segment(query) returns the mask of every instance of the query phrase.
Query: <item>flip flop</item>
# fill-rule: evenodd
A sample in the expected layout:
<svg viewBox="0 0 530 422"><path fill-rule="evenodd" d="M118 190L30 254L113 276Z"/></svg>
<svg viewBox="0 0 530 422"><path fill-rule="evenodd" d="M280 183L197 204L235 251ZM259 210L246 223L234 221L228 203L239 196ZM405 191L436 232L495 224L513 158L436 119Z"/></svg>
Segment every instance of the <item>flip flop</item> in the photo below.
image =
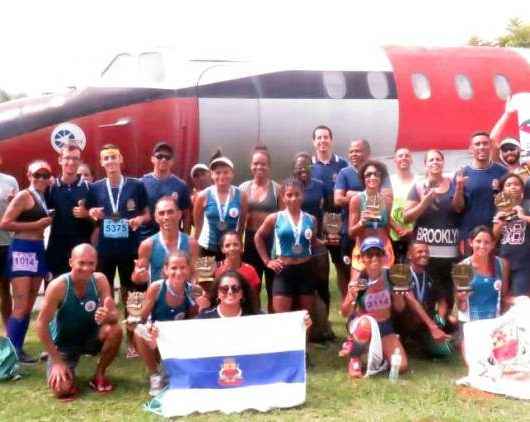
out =
<svg viewBox="0 0 530 422"><path fill-rule="evenodd" d="M93 378L93 379L89 381L89 387L93 390L98 393L107 393L111 392L114 388L112 384L108 379L104 377L99 377L101 378Z"/></svg>

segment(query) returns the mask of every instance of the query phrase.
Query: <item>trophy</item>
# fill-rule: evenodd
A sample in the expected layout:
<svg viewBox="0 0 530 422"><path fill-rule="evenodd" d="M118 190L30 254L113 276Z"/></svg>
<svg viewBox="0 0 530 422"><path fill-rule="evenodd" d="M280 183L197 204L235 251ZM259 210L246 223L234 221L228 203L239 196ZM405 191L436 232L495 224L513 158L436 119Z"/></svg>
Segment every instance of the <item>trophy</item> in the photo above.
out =
<svg viewBox="0 0 530 422"><path fill-rule="evenodd" d="M342 223L340 214L337 213L325 212L323 216L323 230L326 235L327 243L331 245L339 245L341 224Z"/></svg>
<svg viewBox="0 0 530 422"><path fill-rule="evenodd" d="M368 213L368 220L372 222L380 222L382 218L381 215L381 211L383 207L382 202L382 195L378 193L367 196L366 206L366 210Z"/></svg>
<svg viewBox="0 0 530 422"><path fill-rule="evenodd" d="M125 322L126 322L129 327L133 326L141 322L141 311L145 296L145 292L139 292L129 292L128 294L126 306L128 316Z"/></svg>
<svg viewBox="0 0 530 422"><path fill-rule="evenodd" d="M195 270L197 278L197 282L199 285L211 283L214 279L214 274L216 266L215 256L205 256L197 258L195 265Z"/></svg>
<svg viewBox="0 0 530 422"><path fill-rule="evenodd" d="M392 265L389 271L389 279L393 286L393 292L405 292L410 290L410 286L411 272L409 264L399 263Z"/></svg>
<svg viewBox="0 0 530 422"><path fill-rule="evenodd" d="M191 284L191 296L193 300L195 300L204 294L204 290L200 285L196 284Z"/></svg>
<svg viewBox="0 0 530 422"><path fill-rule="evenodd" d="M495 206L499 212L503 212L505 216L499 217L503 220L508 221L514 220L517 216L517 212L513 208L518 205L520 201L519 201L512 195L507 194L502 191L494 196L494 202Z"/></svg>
<svg viewBox="0 0 530 422"><path fill-rule="evenodd" d="M522 166L514 170L513 173L521 177L525 181L527 180L530 175L530 169L527 164L523 164Z"/></svg>
<svg viewBox="0 0 530 422"><path fill-rule="evenodd" d="M468 292L472 290L472 287L470 286L470 282L473 276L473 271L471 265L465 264L459 263L461 264L453 264L451 272L451 277L455 286L458 292Z"/></svg>

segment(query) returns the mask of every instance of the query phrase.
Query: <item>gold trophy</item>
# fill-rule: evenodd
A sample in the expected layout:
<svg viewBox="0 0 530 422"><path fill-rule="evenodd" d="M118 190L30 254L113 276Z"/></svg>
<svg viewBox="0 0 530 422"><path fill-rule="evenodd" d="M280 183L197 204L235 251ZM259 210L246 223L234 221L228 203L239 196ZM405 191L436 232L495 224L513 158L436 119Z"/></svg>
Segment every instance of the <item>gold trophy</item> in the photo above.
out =
<svg viewBox="0 0 530 422"><path fill-rule="evenodd" d="M458 292L468 292L472 290L472 287L470 286L470 282L473 277L473 270L470 264L465 264L461 263L459 264L453 264L451 272L451 277L454 284Z"/></svg>
<svg viewBox="0 0 530 422"><path fill-rule="evenodd" d="M369 221L374 222L380 222L382 218L381 214L383 206L383 199L381 193L377 193L373 195L367 195L366 208L367 213L368 211L368 217Z"/></svg>
<svg viewBox="0 0 530 422"><path fill-rule="evenodd" d="M195 270L197 282L200 286L206 285L206 286L214 280L214 274L216 267L216 262L214 256L206 256L197 258L195 265Z"/></svg>
<svg viewBox="0 0 530 422"><path fill-rule="evenodd" d="M128 294L126 306L127 312L127 318L125 321L129 329L134 329L135 325L141 322L141 313L142 307L145 297L145 293L136 291L134 292L129 292Z"/></svg>
<svg viewBox="0 0 530 422"><path fill-rule="evenodd" d="M513 173L520 176L525 181L527 180L530 175L530 169L528 165L524 164L522 166L517 169L513 171Z"/></svg>
<svg viewBox="0 0 530 422"><path fill-rule="evenodd" d="M409 265L403 263L393 264L389 271L389 279L393 286L393 292L405 292L410 290L411 271Z"/></svg>
<svg viewBox="0 0 530 422"><path fill-rule="evenodd" d="M340 213L325 212L323 216L323 230L326 235L328 245L338 245L340 240L341 218Z"/></svg>
<svg viewBox="0 0 530 422"><path fill-rule="evenodd" d="M500 192L494 196L494 203L497 211L505 213L501 218L502 220L509 221L514 220L517 216L517 212L513 208L520 204L520 200L511 195L509 195L503 192Z"/></svg>

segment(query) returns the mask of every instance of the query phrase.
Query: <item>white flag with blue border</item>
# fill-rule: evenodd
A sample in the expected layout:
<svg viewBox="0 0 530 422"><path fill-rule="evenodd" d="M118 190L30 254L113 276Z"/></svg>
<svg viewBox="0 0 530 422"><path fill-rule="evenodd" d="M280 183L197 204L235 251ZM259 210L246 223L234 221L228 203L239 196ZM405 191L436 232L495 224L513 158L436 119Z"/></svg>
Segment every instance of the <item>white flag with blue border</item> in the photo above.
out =
<svg viewBox="0 0 530 422"><path fill-rule="evenodd" d="M285 408L300 405L306 401L306 372L305 361L306 331L304 323L305 311L287 313L227 318L163 322L158 324L160 330L158 344L164 368L169 377L169 387L147 405L148 409L165 417L183 416L196 412L220 411L224 413L240 412L247 409L267 411L273 408Z"/></svg>

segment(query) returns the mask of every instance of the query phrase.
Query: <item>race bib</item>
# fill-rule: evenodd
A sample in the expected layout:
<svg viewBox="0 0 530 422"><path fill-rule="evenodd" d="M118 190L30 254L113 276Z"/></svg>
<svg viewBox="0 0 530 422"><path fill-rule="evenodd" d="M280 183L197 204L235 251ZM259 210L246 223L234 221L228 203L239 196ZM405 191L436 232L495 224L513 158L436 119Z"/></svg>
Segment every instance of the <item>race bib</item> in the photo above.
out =
<svg viewBox="0 0 530 422"><path fill-rule="evenodd" d="M115 239L122 238L129 238L129 227L127 219L120 219L116 221L109 219L103 219L103 236L106 238L111 238Z"/></svg>
<svg viewBox="0 0 530 422"><path fill-rule="evenodd" d="M38 269L38 261L36 252L24 252L12 251L12 272L19 271L26 271L34 273L37 273Z"/></svg>

